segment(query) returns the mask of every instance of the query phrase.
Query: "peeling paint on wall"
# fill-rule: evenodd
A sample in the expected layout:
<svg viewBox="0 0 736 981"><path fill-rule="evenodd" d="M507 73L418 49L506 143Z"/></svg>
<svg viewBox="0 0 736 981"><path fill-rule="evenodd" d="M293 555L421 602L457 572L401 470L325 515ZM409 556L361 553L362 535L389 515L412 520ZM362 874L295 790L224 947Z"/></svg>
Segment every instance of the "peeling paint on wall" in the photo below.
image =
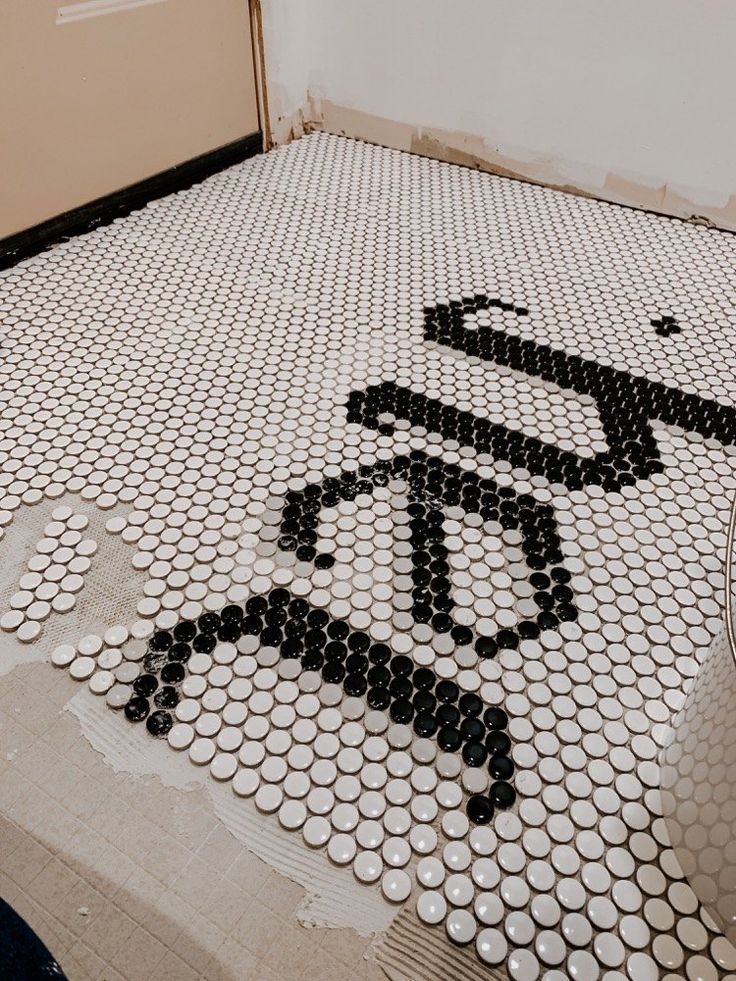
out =
<svg viewBox="0 0 736 981"><path fill-rule="evenodd" d="M653 0L643 5L632 0L569 0L563 5L534 0L519 5L496 0L457 0L451 6L439 0L375 0L371 5L351 0L262 0L267 73L276 145L311 129L322 129L480 169L733 231L736 226L736 131L728 125L727 96L736 81L732 53L736 39L736 13L730 0L711 0L706 13L697 0Z"/></svg>
<svg viewBox="0 0 736 981"><path fill-rule="evenodd" d="M272 120L273 145L285 144L311 131L325 131L515 179L520 179L576 195L599 199L675 217L698 224L736 231L736 195L715 195L707 188L685 189L656 182L646 175L626 175L605 172L595 181L596 170L584 165L558 165L548 157L533 154L509 156L488 145L487 141L476 135L409 125L341 106L311 93L307 103L291 116Z"/></svg>

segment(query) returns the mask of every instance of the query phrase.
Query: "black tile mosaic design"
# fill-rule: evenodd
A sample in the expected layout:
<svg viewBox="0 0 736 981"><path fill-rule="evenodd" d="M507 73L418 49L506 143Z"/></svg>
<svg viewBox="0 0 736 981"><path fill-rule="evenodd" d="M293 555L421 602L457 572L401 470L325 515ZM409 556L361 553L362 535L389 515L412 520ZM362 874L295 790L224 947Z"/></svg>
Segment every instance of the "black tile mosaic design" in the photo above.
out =
<svg viewBox="0 0 736 981"><path fill-rule="evenodd" d="M261 811L395 902L410 901L424 925L444 929L450 944L473 944L483 964L504 964L513 981L723 979L736 970L736 956L687 886L662 822L657 759L670 723L721 624L724 519L736 484L736 367L732 318L736 248L727 235L333 137L315 134L18 267L0 281L0 305L10 340L3 360L0 529L21 509L67 492L112 513L105 526L146 579L135 619L54 649L52 661ZM70 534L79 515L58 507L0 626L28 642L40 637L45 617L71 608L97 543Z"/></svg>

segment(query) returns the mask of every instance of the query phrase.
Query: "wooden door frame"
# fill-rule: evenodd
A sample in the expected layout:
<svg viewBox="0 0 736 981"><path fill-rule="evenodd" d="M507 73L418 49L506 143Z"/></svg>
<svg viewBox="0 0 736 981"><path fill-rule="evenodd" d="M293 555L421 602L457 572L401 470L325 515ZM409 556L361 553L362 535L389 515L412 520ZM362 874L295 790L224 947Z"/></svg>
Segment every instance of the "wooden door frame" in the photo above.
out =
<svg viewBox="0 0 736 981"><path fill-rule="evenodd" d="M263 138L263 150L267 151L274 146L269 114L267 76L266 69L261 0L248 0L249 6L253 52L253 58L259 116Z"/></svg>

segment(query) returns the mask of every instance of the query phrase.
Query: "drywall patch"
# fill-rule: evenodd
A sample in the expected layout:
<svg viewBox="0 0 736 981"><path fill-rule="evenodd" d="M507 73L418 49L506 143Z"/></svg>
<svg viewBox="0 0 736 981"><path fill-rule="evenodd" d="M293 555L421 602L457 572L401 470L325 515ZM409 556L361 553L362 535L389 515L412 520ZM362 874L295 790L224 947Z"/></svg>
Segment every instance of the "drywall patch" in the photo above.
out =
<svg viewBox="0 0 736 981"><path fill-rule="evenodd" d="M288 144L309 132L323 130L322 121L318 114L318 107L310 101L290 115L278 116L271 116L270 123L270 148ZM270 92L273 101L277 103L282 102L284 98L279 98L279 88L271 85Z"/></svg>
<svg viewBox="0 0 736 981"><path fill-rule="evenodd" d="M351 870L333 868L324 850L313 851L297 836L283 830L269 817L258 812L252 802L235 797L229 783L225 786L217 784L209 775L209 770L195 767L187 756L174 753L165 740L155 740L143 729L126 723L118 717L98 698L86 690L81 690L64 707L76 716L83 734L90 744L117 773L128 773L138 776L157 776L165 786L176 788L183 792L204 789L210 798L215 814L240 842L275 871L302 886L307 895L295 914L302 925L310 927L350 928L364 937L387 930L399 910L384 900L378 887L367 887L354 879Z"/></svg>
<svg viewBox="0 0 736 981"><path fill-rule="evenodd" d="M305 106L289 119L279 120L273 130L274 144L286 143L306 132L322 131L404 151L510 178L522 180L580 196L607 201L736 232L736 195L716 199L708 189L670 187L646 175L605 173L581 163L569 163L517 150L512 155L493 148L481 137L465 133L413 126L338 105L311 92Z"/></svg>
<svg viewBox="0 0 736 981"><path fill-rule="evenodd" d="M363 140L367 142L411 152L413 135L415 131L413 126L339 106L313 93L309 98L307 115L312 127L333 133Z"/></svg>

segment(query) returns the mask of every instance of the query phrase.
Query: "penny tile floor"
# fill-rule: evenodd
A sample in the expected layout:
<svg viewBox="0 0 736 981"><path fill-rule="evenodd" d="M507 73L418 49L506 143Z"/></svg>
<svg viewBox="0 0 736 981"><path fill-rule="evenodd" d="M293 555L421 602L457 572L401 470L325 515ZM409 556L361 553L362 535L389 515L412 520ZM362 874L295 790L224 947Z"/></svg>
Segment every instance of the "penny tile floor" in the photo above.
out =
<svg viewBox="0 0 736 981"><path fill-rule="evenodd" d="M138 727L229 789L247 814L261 813L403 911L387 933L418 917L422 932L482 976L494 969L518 981L643 981L736 978L736 955L686 884L662 821L657 759L671 720L721 624L725 523L736 484L735 236L328 135L315 133L16 266L0 276L3 355L0 365L0 534L10 541L15 521L42 514L35 544L5 556L7 588L0 626L14 646L58 667L20 666L4 678L6 714L33 733L33 697L85 686L126 726ZM306 978L379 970L346 961L288 921L293 904L276 923L279 951L251 941L254 977L287 971L290 945L309 944ZM150 937L151 965L171 961L171 977L214 976L182 924ZM124 588L126 575L143 585L98 632L75 634L74 618L95 576L107 595ZM136 921L122 902L113 915L130 921L92 956L125 977L128 955L145 975ZM242 970L217 961L221 977L246 977L224 902L206 923ZM415 963L383 963L389 975L424 978L421 940ZM194 896L170 893L166 877L150 895L161 912ZM167 812L158 811L134 846L154 849ZM15 774L9 757L3 779L25 779L25 795L45 792L29 769ZM63 756L83 754L82 737L67 718ZM53 749L37 730L31 759L42 768ZM153 798L189 797L148 779ZM19 836L33 808L8 812ZM25 895L24 872L10 870L8 888ZM100 794L113 777L95 756ZM127 573L105 574L111 548ZM254 937L264 905L255 905L248 929ZM88 509L105 519L92 537ZM225 865L258 861L239 851ZM245 903L239 879L229 903Z"/></svg>

